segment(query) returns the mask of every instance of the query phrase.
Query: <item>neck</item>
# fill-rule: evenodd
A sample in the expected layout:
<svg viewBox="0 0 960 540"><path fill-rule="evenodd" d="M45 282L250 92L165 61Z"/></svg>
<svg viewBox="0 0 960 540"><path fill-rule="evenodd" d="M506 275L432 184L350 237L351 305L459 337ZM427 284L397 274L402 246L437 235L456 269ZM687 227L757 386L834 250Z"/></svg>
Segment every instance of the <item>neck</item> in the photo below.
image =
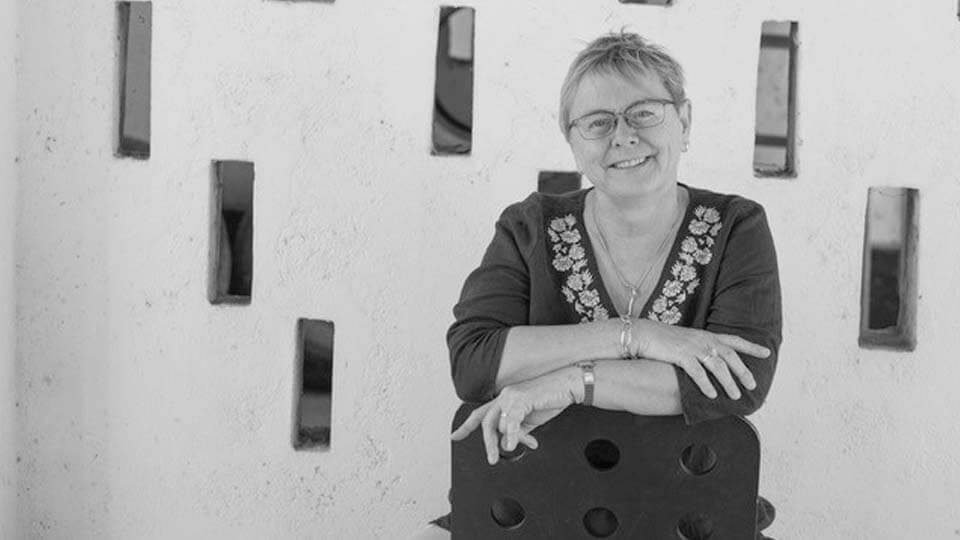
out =
<svg viewBox="0 0 960 540"><path fill-rule="evenodd" d="M595 189L590 193L594 198L594 212L604 228L617 236L630 236L643 235L672 226L680 210L681 200L681 188L674 183L659 191L634 198L611 198Z"/></svg>

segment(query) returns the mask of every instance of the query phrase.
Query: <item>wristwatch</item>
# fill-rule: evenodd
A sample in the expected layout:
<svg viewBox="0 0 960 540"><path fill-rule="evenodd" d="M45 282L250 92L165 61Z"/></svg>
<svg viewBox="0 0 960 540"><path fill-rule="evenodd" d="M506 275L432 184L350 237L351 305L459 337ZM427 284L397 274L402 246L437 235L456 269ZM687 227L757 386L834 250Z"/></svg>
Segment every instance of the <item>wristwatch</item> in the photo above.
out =
<svg viewBox="0 0 960 540"><path fill-rule="evenodd" d="M584 387L584 397L582 405L587 406L592 406L594 397L595 376L594 371L595 361L585 361L577 363L581 370Z"/></svg>

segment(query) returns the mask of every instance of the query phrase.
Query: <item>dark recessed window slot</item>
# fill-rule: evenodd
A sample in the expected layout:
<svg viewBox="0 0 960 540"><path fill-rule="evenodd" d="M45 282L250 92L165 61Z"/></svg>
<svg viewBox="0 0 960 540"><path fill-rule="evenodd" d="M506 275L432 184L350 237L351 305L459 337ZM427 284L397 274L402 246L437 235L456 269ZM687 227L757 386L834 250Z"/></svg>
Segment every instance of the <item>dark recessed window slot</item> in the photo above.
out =
<svg viewBox="0 0 960 540"><path fill-rule="evenodd" d="M795 149L797 26L796 22L765 21L762 26L758 67L756 103L754 170L756 176L769 177L796 177Z"/></svg>
<svg viewBox="0 0 960 540"><path fill-rule="evenodd" d="M150 140L151 122L150 118L151 86L151 54L152 8L151 1L118 2L118 14L119 18L118 39L120 44L119 57L119 119L117 155L146 159L150 157Z"/></svg>
<svg viewBox="0 0 960 540"><path fill-rule="evenodd" d="M211 303L250 304L252 293L253 252L253 198L254 164L246 161L214 161L213 166L213 182L211 212L212 216L211 233L211 277L208 297Z"/></svg>
<svg viewBox="0 0 960 540"><path fill-rule="evenodd" d="M620 0L621 3L630 4L654 5L665 6L670 6L674 4L673 0Z"/></svg>
<svg viewBox="0 0 960 540"><path fill-rule="evenodd" d="M472 147L474 36L474 9L467 7L454 7L442 6L440 12L436 57L436 71L432 137L432 151L434 155L469 154Z"/></svg>
<svg viewBox="0 0 960 540"><path fill-rule="evenodd" d="M297 327L298 340L299 392L296 407L296 427L293 445L295 449L329 449L331 438L331 419L333 356L334 324L330 321L306 319L299 319Z"/></svg>
<svg viewBox="0 0 960 540"><path fill-rule="evenodd" d="M538 192L544 193L561 194L581 189L582 181L582 176L579 172L555 171L540 171L538 177Z"/></svg>
<svg viewBox="0 0 960 540"><path fill-rule="evenodd" d="M859 344L864 347L912 351L916 344L917 258L918 189L891 187L876 187L869 190L866 216L861 299L861 315Z"/></svg>

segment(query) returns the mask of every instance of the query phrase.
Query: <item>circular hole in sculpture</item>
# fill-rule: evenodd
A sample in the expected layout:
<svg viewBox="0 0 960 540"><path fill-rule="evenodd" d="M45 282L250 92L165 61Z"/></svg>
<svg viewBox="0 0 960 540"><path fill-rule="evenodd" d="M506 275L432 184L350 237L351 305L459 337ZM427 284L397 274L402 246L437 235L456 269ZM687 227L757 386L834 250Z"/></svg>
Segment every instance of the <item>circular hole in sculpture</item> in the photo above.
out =
<svg viewBox="0 0 960 540"><path fill-rule="evenodd" d="M587 444L584 451L586 459L595 468L599 470L608 470L617 465L620 459L620 452L617 446L613 442L603 439L597 439Z"/></svg>
<svg viewBox="0 0 960 540"><path fill-rule="evenodd" d="M693 444L685 448L681 455L681 467L688 473L695 476L701 476L709 473L716 467L718 460L716 452L707 445L699 444Z"/></svg>
<svg viewBox="0 0 960 540"><path fill-rule="evenodd" d="M497 524L506 529L513 529L520 526L523 522L525 518L525 511L518 501L513 499L504 497L496 500L491 506L491 515Z"/></svg>
<svg viewBox="0 0 960 540"><path fill-rule="evenodd" d="M685 540L706 540L710 539L713 533L713 524L711 519L707 515L696 513L692 513L682 517L678 524L677 532L680 539Z"/></svg>
<svg viewBox="0 0 960 540"><path fill-rule="evenodd" d="M505 460L509 462L514 462L518 460L525 455L527 449L525 445L519 443L513 451L508 451L504 450L502 446L499 446L499 452L501 459Z"/></svg>
<svg viewBox="0 0 960 540"><path fill-rule="evenodd" d="M591 536L599 538L603 538L611 536L617 529L619 524L615 514L609 509L597 507L590 510L585 514L583 519L584 527Z"/></svg>

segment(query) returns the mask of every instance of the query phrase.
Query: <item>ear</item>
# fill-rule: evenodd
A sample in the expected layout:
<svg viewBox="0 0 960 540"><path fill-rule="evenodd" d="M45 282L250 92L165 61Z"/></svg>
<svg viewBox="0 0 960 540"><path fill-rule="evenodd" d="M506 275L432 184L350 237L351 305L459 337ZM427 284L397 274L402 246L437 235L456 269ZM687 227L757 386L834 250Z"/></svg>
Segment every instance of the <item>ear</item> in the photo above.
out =
<svg viewBox="0 0 960 540"><path fill-rule="evenodd" d="M683 128L683 137L684 143L689 144L692 120L692 100L686 99L678 108L679 117Z"/></svg>

